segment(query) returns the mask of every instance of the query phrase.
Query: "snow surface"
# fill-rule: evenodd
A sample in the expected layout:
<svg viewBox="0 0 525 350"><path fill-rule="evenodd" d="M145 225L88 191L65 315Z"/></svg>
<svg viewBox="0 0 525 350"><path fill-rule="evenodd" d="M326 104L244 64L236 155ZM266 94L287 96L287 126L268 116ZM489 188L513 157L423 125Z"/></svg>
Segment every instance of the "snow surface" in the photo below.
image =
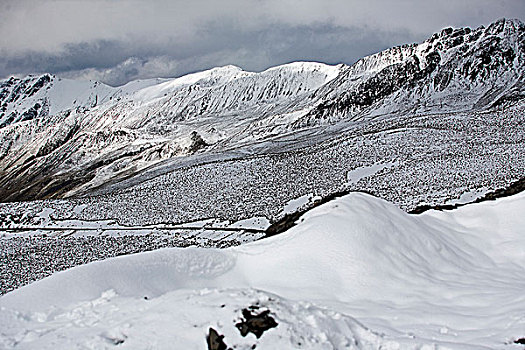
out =
<svg viewBox="0 0 525 350"><path fill-rule="evenodd" d="M459 196L459 198L452 199L446 202L445 204L453 205L456 204L466 204L474 202L477 199L482 197L488 193L489 189L485 187L482 187L482 188L470 190L463 193Z"/></svg>
<svg viewBox="0 0 525 350"><path fill-rule="evenodd" d="M251 217L253 218L249 218L237 221L229 226L229 227L234 228L257 229L264 230L266 229L271 225L269 220L265 217Z"/></svg>
<svg viewBox="0 0 525 350"><path fill-rule="evenodd" d="M384 169L388 169L396 166L400 163L396 162L388 162L386 163L378 163L371 166L357 168L347 172L347 178L348 184L353 184L358 183L362 179L369 177L375 174Z"/></svg>
<svg viewBox="0 0 525 350"><path fill-rule="evenodd" d="M284 206L282 214L284 215L287 214L292 214L300 210L306 209L309 205L312 205L315 201L323 199L319 196L314 196L313 192L299 197L291 200Z"/></svg>
<svg viewBox="0 0 525 350"><path fill-rule="evenodd" d="M205 336L210 326L225 335L226 345L239 349L291 349L520 349L511 341L525 335L524 261L525 239L523 235L525 194L463 207L451 212L428 212L419 216L409 215L387 202L362 193L352 193L311 210L302 217L298 225L281 235L230 249L165 249L100 261L68 270L9 293L0 298L0 347L8 349L100 349L118 347L130 349L205 349ZM252 334L243 339L233 326L241 317L240 310L256 303L263 309L268 309L279 325L257 340Z"/></svg>

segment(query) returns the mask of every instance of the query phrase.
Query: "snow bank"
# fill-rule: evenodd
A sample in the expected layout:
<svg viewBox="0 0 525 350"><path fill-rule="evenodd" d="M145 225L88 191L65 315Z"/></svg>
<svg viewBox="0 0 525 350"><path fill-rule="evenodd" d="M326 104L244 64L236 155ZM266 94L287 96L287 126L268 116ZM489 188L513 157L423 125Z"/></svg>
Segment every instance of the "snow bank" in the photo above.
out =
<svg viewBox="0 0 525 350"><path fill-rule="evenodd" d="M387 202L364 194L354 193L315 208L302 217L299 224L284 234L231 249L168 249L111 259L71 269L7 294L0 299L0 345L6 348L57 348L103 348L118 345L129 348L167 348L204 349L206 331L211 326L224 335L226 344L242 349L255 345L261 349L290 348L323 349L397 349L452 348L456 349L511 348L510 340L524 336L525 314L523 252L525 248L525 239L520 237L525 219L520 213L525 209L525 195L464 207L456 211L443 213L430 212L419 216L408 215ZM279 325L258 339L252 336L242 338L234 327L241 309L255 303L270 310Z"/></svg>

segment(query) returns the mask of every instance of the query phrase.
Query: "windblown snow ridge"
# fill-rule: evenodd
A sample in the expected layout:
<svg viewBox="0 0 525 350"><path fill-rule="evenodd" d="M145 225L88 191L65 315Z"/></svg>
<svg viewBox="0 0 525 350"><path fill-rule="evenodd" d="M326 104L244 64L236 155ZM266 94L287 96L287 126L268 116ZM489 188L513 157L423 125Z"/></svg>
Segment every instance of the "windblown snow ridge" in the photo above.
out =
<svg viewBox="0 0 525 350"><path fill-rule="evenodd" d="M224 336L228 346L268 349L293 347L339 349L351 344L354 349L418 349L429 347L464 349L505 349L521 336L523 331L524 239L522 234L524 201L523 194L463 207L453 212L429 212L416 216L407 214L389 203L365 194L352 193L313 209L302 217L299 225L280 235L227 250L205 249L166 249L105 260L68 270L9 293L0 298L2 332L0 342L4 348L55 347L72 349L90 346L99 348L116 339L131 348L172 348L174 343L184 348L204 348L206 333L211 326ZM249 305L259 305L262 310L270 309L278 325L259 338L241 336L235 326L239 321L240 311Z"/></svg>

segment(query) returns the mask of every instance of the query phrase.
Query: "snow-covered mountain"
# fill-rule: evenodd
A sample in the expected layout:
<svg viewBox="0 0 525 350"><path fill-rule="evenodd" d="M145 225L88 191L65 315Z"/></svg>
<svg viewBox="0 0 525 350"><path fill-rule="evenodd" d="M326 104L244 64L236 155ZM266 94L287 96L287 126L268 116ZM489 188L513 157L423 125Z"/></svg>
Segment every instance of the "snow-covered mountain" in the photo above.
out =
<svg viewBox="0 0 525 350"><path fill-rule="evenodd" d="M445 29L422 43L397 47L362 59L352 66L330 66L320 63L298 62L272 68L260 73L246 72L235 66L220 67L174 79L155 79L131 82L121 87L111 87L95 82L72 81L48 75L0 81L0 198L4 201L60 197L89 192L94 188L130 177L167 159L198 153L219 153L290 133L295 134L315 128L361 122L377 117L390 118L413 114L435 113L482 110L521 99L525 92L523 73L525 54L525 25L517 20L500 20L485 28ZM286 143L286 149L293 148L295 140L291 136ZM329 128L330 137L335 137L341 128ZM280 151L275 148L263 151Z"/></svg>
<svg viewBox="0 0 525 350"><path fill-rule="evenodd" d="M135 172L162 159L193 153L205 145L213 145L240 134L255 140L249 133L242 133L253 121L287 111L300 102L305 95L336 76L340 68L305 62L276 67L261 73L250 73L233 66L222 67L155 84L151 81L130 83L120 88L111 88L102 84L89 83L80 107L69 108L77 103L76 94L68 95L56 93L77 82L54 79L49 81L49 87L18 102L18 106L51 106L48 108L32 108L42 114L21 114L17 120L12 111L3 122L8 125L0 129L0 139L3 146L0 152L0 170L2 174L2 188L6 199L39 197L56 194L56 189L47 187L51 178L42 179L42 173L48 172L64 191L72 188L64 182L66 177L77 185L89 181L94 175L103 173L116 174ZM30 183L29 193L14 195L21 189L18 185L22 179ZM14 100L12 93L6 93L8 101ZM26 80L21 80L19 86L28 84ZM11 91L20 91L19 87L12 87ZM75 86L86 86L84 81ZM271 134L271 125L265 130ZM46 114L49 109L55 114Z"/></svg>
<svg viewBox="0 0 525 350"><path fill-rule="evenodd" d="M123 86L116 88L94 81L89 81L65 79L48 74L37 76L31 75L22 79L12 77L0 82L0 128L13 123L56 115L64 111L80 109L90 109L98 105L110 102L114 99L117 103L122 97L149 86L159 84L167 79L150 79L133 81Z"/></svg>
<svg viewBox="0 0 525 350"><path fill-rule="evenodd" d="M230 65L171 79L147 79L114 88L97 82L62 79L48 74L0 81L0 203L0 223L0 349L106 349L118 347L136 349L207 349L518 349L525 343L524 252L525 166L525 87L524 83L525 25L517 20L500 20L484 28L443 29L422 43L396 47L365 58L350 66L297 61L254 74ZM21 199L66 198L15 202ZM457 208L443 212L431 208Z"/></svg>
<svg viewBox="0 0 525 350"><path fill-rule="evenodd" d="M62 272L0 297L0 348L7 349L108 349L118 347L133 349L205 349L210 327L224 337L223 342L233 349L509 349L524 348L514 342L524 337L525 238L523 234L525 199L523 194L465 207L453 212L428 212L422 215L409 215L387 202L365 194L353 193L318 207L304 215L297 226L278 236L230 249L173 248L115 258L93 263ZM248 316L265 314L273 319L272 327L257 336L250 333L243 337L238 324L248 321ZM264 329L264 317L253 321Z"/></svg>
<svg viewBox="0 0 525 350"><path fill-rule="evenodd" d="M525 41L525 28L523 23L518 20L499 20L486 28L482 27L472 30L468 28L447 28L433 35L423 43L396 47L365 58L348 68L340 77L325 88L326 96L323 100L305 119L311 123L317 123L318 119L348 118L357 118L367 115L386 115L410 113L447 112L455 112L463 110L480 110L509 100L522 98L525 93L523 72Z"/></svg>

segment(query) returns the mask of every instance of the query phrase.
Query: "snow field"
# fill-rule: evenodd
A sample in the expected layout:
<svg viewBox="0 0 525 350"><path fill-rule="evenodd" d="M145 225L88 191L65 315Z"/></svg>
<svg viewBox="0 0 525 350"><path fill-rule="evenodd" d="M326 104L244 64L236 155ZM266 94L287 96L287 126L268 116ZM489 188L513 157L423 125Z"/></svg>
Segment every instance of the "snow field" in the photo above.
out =
<svg viewBox="0 0 525 350"><path fill-rule="evenodd" d="M289 348L318 349L517 349L512 340L523 336L525 301L523 295L525 270L522 263L525 239L521 234L525 218L520 214L525 206L525 194L469 206L450 212L430 212L417 216L407 214L385 201L363 194L353 193L316 208L305 214L298 225L285 233L271 238L224 250L195 248L167 249L121 257L93 263L62 272L7 294L1 298L0 343L6 348L98 348L113 348L115 344L128 349L159 348L203 349L208 326L225 335L226 345L248 350L254 344L261 349ZM269 330L258 340L252 335L242 338L233 326L240 317L240 310L258 302L261 309L269 309L279 325Z"/></svg>

